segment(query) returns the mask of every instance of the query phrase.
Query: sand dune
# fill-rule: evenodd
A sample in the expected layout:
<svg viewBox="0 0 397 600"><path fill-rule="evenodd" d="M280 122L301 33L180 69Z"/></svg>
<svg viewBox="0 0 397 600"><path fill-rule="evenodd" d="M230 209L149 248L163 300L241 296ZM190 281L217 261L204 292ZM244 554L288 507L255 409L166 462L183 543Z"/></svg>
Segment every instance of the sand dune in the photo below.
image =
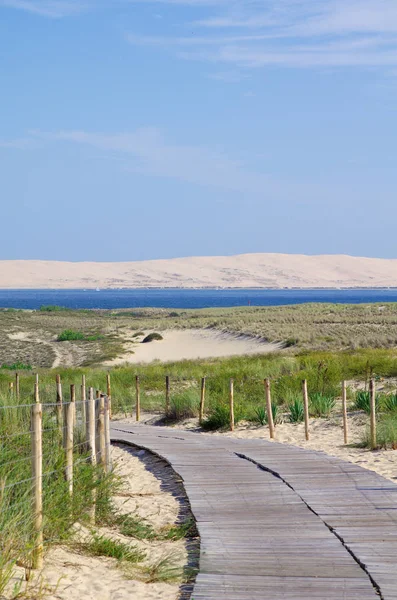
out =
<svg viewBox="0 0 397 600"><path fill-rule="evenodd" d="M250 288L305 288L320 287L340 288L353 287L397 287L397 259L386 259L366 258L337 255L312 256L279 254L247 254L227 257L198 257L132 262L99 263L91 262L25 261L0 261L0 289L21 288L111 288L206 288L211 287Z"/></svg>

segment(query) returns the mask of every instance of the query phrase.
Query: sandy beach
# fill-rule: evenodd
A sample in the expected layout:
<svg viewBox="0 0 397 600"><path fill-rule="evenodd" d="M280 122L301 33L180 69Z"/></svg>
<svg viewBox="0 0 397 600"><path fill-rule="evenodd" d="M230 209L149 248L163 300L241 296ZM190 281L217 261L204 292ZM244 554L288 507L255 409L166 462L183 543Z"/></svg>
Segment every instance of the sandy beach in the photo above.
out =
<svg viewBox="0 0 397 600"><path fill-rule="evenodd" d="M105 364L112 366L128 363L149 363L153 361L166 362L204 358L223 357L238 355L246 355L263 354L280 350L283 345L274 343L268 343L261 339L248 336L237 335L206 329L193 329L189 330L166 330L160 332L164 340L147 343L142 343L133 337L127 338L123 355ZM142 340L144 336L140 336L139 340ZM145 331L145 335L151 332Z"/></svg>
<svg viewBox="0 0 397 600"><path fill-rule="evenodd" d="M115 528L95 527L95 533L135 546L146 554L145 560L136 565L120 564L116 559L90 556L75 546L80 542L87 541L93 533L76 523L74 539L71 545L51 548L46 555L43 572L28 584L29 598L38 598L40 588L45 591L45 598L51 600L132 600L178 600L184 567L188 564L187 540L183 539L175 541L167 540L158 541L140 540L124 536ZM172 469L163 461L147 452L123 445L112 447L112 455L117 474L122 477L123 483L120 492L113 499L119 514L131 514L142 519L157 531L166 530L176 524L181 516L188 518L190 514L184 488ZM148 572L165 560L166 568L172 570L176 578L169 581L150 581L151 577ZM24 570L19 567L13 580L12 585L20 578L24 576Z"/></svg>

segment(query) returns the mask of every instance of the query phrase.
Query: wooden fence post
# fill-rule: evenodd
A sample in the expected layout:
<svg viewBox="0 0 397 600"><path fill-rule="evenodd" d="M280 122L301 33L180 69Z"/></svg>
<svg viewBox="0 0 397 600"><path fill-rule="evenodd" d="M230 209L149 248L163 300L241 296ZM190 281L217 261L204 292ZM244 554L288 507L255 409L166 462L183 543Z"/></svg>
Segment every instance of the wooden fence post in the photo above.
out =
<svg viewBox="0 0 397 600"><path fill-rule="evenodd" d="M375 380L372 378L370 381L370 428L371 446L372 451L377 448L377 443L376 420L376 391Z"/></svg>
<svg viewBox="0 0 397 600"><path fill-rule="evenodd" d="M265 378L266 407L267 413L268 423L270 438L274 440L275 433L273 417L271 397L270 380Z"/></svg>
<svg viewBox="0 0 397 600"><path fill-rule="evenodd" d="M62 433L62 409L63 403L62 386L61 379L60 374L56 375L56 402L57 406L56 408L57 418L57 422L60 434Z"/></svg>
<svg viewBox="0 0 397 600"><path fill-rule="evenodd" d="M86 383L86 378L84 374L82 375L81 394L81 408L82 426L83 430L87 428L87 404Z"/></svg>
<svg viewBox="0 0 397 600"><path fill-rule="evenodd" d="M110 373L108 373L107 376L107 396L108 402L109 418L111 421L112 417L112 407L111 388L111 380Z"/></svg>
<svg viewBox="0 0 397 600"><path fill-rule="evenodd" d="M105 428L105 397L101 394L99 398L99 405L97 427L98 449L99 450L98 455L98 462L102 467L104 471L106 471L106 467Z"/></svg>
<svg viewBox="0 0 397 600"><path fill-rule="evenodd" d="M90 455L90 463L94 468L96 464L96 445L95 418L95 404L94 391L91 386L89 389L89 399L87 409L87 442L88 448ZM92 493L92 504L90 512L90 521L93 525L95 522L96 504L96 490L97 489L93 488Z"/></svg>
<svg viewBox="0 0 397 600"><path fill-rule="evenodd" d="M168 415L170 411L170 378L167 374L166 379L166 393L165 391L166 405L165 409L166 411L166 415Z"/></svg>
<svg viewBox="0 0 397 600"><path fill-rule="evenodd" d="M65 404L64 405L64 417L65 431L64 442L66 457L66 480L68 483L68 490L71 497L73 494L73 454L74 432L75 406L75 387L72 383L70 387L70 402Z"/></svg>
<svg viewBox="0 0 397 600"><path fill-rule="evenodd" d="M33 554L32 565L34 569L41 569L43 565L43 533L42 529L43 517L42 494L42 473L43 469L42 460L42 406L39 401L39 394L38 385L35 383L35 397L36 401L32 408L32 464L33 496L34 525L36 537Z"/></svg>
<svg viewBox="0 0 397 600"><path fill-rule="evenodd" d="M202 425L204 418L205 399L206 383L206 379L204 376L201 380L201 387L200 404L199 421L200 425Z"/></svg>
<svg viewBox="0 0 397 600"><path fill-rule="evenodd" d="M235 422L234 421L234 381L231 377L229 384L229 393L230 413L230 431L234 431Z"/></svg>
<svg viewBox="0 0 397 600"><path fill-rule="evenodd" d="M110 402L108 396L103 400L105 401L104 412L104 424L105 446L105 472L108 473L111 471L111 455L110 432Z"/></svg>
<svg viewBox="0 0 397 600"><path fill-rule="evenodd" d="M14 382L10 381L9 384L9 393L12 397L13 396L14 388Z"/></svg>
<svg viewBox="0 0 397 600"><path fill-rule="evenodd" d="M20 395L20 377L18 372L16 372L15 377L15 391L16 397L19 401Z"/></svg>
<svg viewBox="0 0 397 600"><path fill-rule="evenodd" d="M136 377L136 421L139 422L140 420L140 380L138 374Z"/></svg>
<svg viewBox="0 0 397 600"><path fill-rule="evenodd" d="M343 420L344 440L344 444L348 444L348 430L347 409L347 396L346 381L342 381L342 410Z"/></svg>
<svg viewBox="0 0 397 600"><path fill-rule="evenodd" d="M304 410L305 433L306 442L307 440L308 442L310 437L309 432L309 403L308 399L307 380L303 380L302 385L303 396Z"/></svg>

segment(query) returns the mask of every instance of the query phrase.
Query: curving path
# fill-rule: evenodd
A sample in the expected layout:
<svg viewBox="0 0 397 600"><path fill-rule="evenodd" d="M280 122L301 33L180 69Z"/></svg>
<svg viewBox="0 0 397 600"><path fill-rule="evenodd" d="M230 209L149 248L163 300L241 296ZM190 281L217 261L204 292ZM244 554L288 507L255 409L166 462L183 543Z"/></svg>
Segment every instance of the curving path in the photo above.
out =
<svg viewBox="0 0 397 600"><path fill-rule="evenodd" d="M200 571L191 597L195 600L391 600L397 600L397 486L372 472L324 454L268 441L236 439L181 431L169 428L112 423L112 441L122 441L146 448L167 460L182 478L201 537Z"/></svg>

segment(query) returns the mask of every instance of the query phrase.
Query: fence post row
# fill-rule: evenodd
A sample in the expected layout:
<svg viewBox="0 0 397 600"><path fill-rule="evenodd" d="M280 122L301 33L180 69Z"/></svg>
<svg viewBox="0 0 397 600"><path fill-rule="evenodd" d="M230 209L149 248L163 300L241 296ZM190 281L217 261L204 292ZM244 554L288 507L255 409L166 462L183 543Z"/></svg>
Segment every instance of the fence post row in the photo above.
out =
<svg viewBox="0 0 397 600"><path fill-rule="evenodd" d="M201 388L200 403L199 422L201 426L202 424L204 419L205 399L206 382L206 378L204 376L201 380Z"/></svg>
<svg viewBox="0 0 397 600"><path fill-rule="evenodd" d="M234 381L231 377L229 384L229 393L230 413L230 431L234 431L235 422L234 415Z"/></svg>
<svg viewBox="0 0 397 600"><path fill-rule="evenodd" d="M20 379L19 374L20 373L16 372L15 377L15 391L16 397L19 401L20 395Z"/></svg>
<svg viewBox="0 0 397 600"><path fill-rule="evenodd" d="M36 537L32 560L32 567L35 569L41 569L43 565L43 531L42 527L43 521L42 488L43 463L42 450L42 406L40 402L38 386L36 382L34 392L35 402L32 406L31 415L32 447L32 469L33 491L33 506L35 535Z"/></svg>
<svg viewBox="0 0 397 600"><path fill-rule="evenodd" d="M265 378L266 405L268 423L270 438L274 440L275 434L273 417L272 408L271 397L270 380Z"/></svg>
<svg viewBox="0 0 397 600"><path fill-rule="evenodd" d="M136 407L135 405L136 411L136 421L139 422L140 420L140 380L138 374L136 377Z"/></svg>
<svg viewBox="0 0 397 600"><path fill-rule="evenodd" d="M95 420L95 404L94 391L91 386L89 389L89 398L87 410L87 442L88 448L90 455L90 461L92 466L96 466L96 443ZM92 505L90 513L90 521L93 525L95 523L96 503L96 490L93 486L92 493Z"/></svg>
<svg viewBox="0 0 397 600"><path fill-rule="evenodd" d="M57 408L56 406L57 412L57 422L60 434L62 433L62 411L63 403L62 386L61 379L60 374L56 375L56 400Z"/></svg>
<svg viewBox="0 0 397 600"><path fill-rule="evenodd" d="M376 391L375 380L372 378L370 381L370 426L371 448L372 450L376 449L377 445L376 419Z"/></svg>
<svg viewBox="0 0 397 600"><path fill-rule="evenodd" d="M303 380L302 385L303 396L304 410L305 433L305 438L308 442L310 437L309 432L309 403L308 399L307 380Z"/></svg>
<svg viewBox="0 0 397 600"><path fill-rule="evenodd" d="M105 398L104 423L105 448L105 472L110 474L111 468L111 455L110 432L110 401L108 397Z"/></svg>

